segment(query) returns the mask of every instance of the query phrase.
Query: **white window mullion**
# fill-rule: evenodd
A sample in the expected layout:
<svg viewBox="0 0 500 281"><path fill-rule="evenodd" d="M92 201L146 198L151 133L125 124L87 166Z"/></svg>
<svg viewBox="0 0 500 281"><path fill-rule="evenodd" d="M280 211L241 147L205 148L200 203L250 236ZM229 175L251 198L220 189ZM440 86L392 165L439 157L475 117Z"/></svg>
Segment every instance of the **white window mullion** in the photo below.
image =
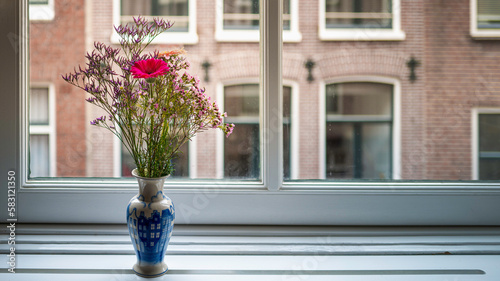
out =
<svg viewBox="0 0 500 281"><path fill-rule="evenodd" d="M271 191L276 191L281 187L283 180L283 137L282 118L283 114L282 95L282 18L283 0L261 0L260 6L261 20L260 30L261 34L261 82L260 86L262 118L261 127L262 178L265 186Z"/></svg>

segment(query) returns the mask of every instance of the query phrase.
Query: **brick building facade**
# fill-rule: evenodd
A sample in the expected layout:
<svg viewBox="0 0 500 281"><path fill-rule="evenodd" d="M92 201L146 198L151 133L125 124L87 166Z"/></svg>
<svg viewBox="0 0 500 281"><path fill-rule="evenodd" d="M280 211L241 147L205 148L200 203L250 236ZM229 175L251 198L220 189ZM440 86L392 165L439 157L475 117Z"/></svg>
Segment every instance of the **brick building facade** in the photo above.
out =
<svg viewBox="0 0 500 281"><path fill-rule="evenodd" d="M477 113L483 108L500 108L500 36L487 39L471 36L471 7L480 0L437 1L421 0L381 1L391 3L390 12L392 34L386 35L387 28L382 29L363 25L345 38L328 38L343 33L345 29L323 27L321 20L327 14L322 7L326 0L290 0L290 19L297 28L290 27L290 35L284 35L283 56L283 85L291 88L291 178L306 179L328 178L328 161L344 161L347 166L358 165L361 172L371 170L380 178L429 180L469 180L477 177L478 158L477 149ZM112 26L120 20L119 0L54 0L55 19L51 21L31 21L31 79L33 83L52 83L56 96L57 176L120 176L119 148L111 135L87 123L99 114L91 105L84 104L83 94L60 79L60 74L69 72L76 64L84 64L84 52L92 49L92 41L99 41L112 45ZM208 72L209 80L203 82L208 94L223 103L225 86L259 83L259 45L245 29L248 39L225 37L218 24L217 11L225 11L223 1L190 0L189 7L196 8L196 38L187 43L161 43L153 45L154 49L165 50L184 47L192 66L191 73L196 74L203 80ZM332 115L333 128L344 128L345 132L360 130L364 138L354 134L352 139L329 132L325 125L325 108L330 100L325 97L329 85L347 84L355 91L361 87L351 83L388 84L392 89L388 116L372 116L363 123L358 120L364 114L349 117ZM213 132L204 132L202 140L195 141L190 147L190 176L202 178L220 177L224 175L223 152L222 140ZM378 147L377 140L384 139L390 142L388 152L381 156L358 156L358 160L343 160L338 155L326 156L330 149L325 139L331 136L333 145L358 149ZM368 129L375 121L390 129L388 135L381 138ZM378 162L377 157L382 157L387 163L384 172L364 166ZM353 93L333 94L335 100L342 96L347 109L349 98L356 101ZM357 170L349 166L346 171L337 171L341 178L352 177L350 170ZM304 64L309 60L314 64L309 70ZM202 65L205 61L211 64L207 71Z"/></svg>

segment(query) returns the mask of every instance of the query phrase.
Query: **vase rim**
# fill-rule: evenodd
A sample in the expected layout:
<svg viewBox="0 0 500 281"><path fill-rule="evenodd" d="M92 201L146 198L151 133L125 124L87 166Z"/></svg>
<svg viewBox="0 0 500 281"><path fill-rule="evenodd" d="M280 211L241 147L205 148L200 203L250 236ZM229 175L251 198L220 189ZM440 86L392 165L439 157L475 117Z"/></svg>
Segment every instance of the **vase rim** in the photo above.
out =
<svg viewBox="0 0 500 281"><path fill-rule="evenodd" d="M151 180L156 180L165 179L169 177L170 175L170 174L165 176L159 177L153 177L155 178L147 177L143 177L138 175L138 169L136 168L132 170L132 176L133 176L138 179Z"/></svg>

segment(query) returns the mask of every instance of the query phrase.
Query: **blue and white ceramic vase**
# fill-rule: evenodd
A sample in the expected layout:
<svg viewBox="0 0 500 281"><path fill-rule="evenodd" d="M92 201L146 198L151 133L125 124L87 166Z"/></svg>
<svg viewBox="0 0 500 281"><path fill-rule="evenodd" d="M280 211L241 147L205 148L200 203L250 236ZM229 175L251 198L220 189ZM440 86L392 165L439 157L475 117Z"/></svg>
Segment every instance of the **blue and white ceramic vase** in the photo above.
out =
<svg viewBox="0 0 500 281"><path fill-rule="evenodd" d="M171 200L163 193L164 181L168 176L157 178L146 178L138 176L137 169L132 171L132 175L137 178L139 185L139 193L130 200L127 209L127 219L129 232L137 257L137 263L132 267L136 274L143 277L157 277L167 273L168 267L164 261L165 253L173 230L175 215L174 206Z"/></svg>

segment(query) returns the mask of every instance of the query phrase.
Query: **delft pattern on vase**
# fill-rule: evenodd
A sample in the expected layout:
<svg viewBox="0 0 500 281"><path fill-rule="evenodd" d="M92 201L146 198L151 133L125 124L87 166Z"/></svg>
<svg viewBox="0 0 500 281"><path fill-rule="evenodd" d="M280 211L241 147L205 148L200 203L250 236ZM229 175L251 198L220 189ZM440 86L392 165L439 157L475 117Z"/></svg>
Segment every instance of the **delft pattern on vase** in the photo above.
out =
<svg viewBox="0 0 500 281"><path fill-rule="evenodd" d="M133 268L135 273L143 277L155 277L165 274L168 268L164 261L164 257L167 249L174 225L175 213L173 202L163 192L163 184L166 177L155 179L149 179L136 176L139 183L139 193L130 200L127 209L127 219L128 229L137 258L137 262Z"/></svg>

